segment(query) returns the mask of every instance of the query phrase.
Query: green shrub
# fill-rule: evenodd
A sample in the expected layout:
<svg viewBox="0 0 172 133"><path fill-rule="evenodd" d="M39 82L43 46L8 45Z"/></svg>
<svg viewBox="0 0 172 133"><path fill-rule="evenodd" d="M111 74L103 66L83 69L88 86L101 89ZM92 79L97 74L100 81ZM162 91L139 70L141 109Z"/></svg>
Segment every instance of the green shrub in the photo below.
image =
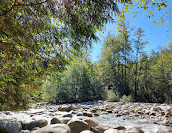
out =
<svg viewBox="0 0 172 133"><path fill-rule="evenodd" d="M120 97L120 102L124 102L129 103L127 102L132 102L132 96L130 94L129 96L123 95L121 99Z"/></svg>
<svg viewBox="0 0 172 133"><path fill-rule="evenodd" d="M107 100L111 102L115 102L119 101L119 97L117 93L116 93L112 90L106 90L106 92Z"/></svg>

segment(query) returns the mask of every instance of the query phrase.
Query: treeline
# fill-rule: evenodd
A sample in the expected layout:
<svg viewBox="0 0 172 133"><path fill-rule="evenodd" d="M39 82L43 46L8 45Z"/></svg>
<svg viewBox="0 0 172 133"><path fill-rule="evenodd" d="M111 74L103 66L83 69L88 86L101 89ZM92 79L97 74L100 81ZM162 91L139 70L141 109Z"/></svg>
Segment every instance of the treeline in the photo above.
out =
<svg viewBox="0 0 172 133"><path fill-rule="evenodd" d="M61 73L55 74L44 81L43 88L43 92L42 90L43 95L43 99L50 101L56 101L56 103L63 103L80 102L89 101L97 99L101 99L103 93L101 87L98 87L99 83L97 84L96 83L94 75L93 66L89 60L79 57L77 57L68 65L65 71Z"/></svg>
<svg viewBox="0 0 172 133"><path fill-rule="evenodd" d="M101 56L98 62L92 64L87 52L83 57L75 57L71 63L66 68L66 70L61 73L57 73L45 80L43 87L43 99L51 101L56 101L56 103L75 102L79 102L95 100L101 99L106 100L112 101L137 102L155 102L164 103L162 102L172 103L172 60L172 52L171 54L172 43L169 43L168 46L163 48L158 52L152 51L149 56L144 53L144 46L147 42L143 40L144 32L141 28L136 29L135 31L129 32L128 27L122 22L119 28L119 32L116 36L109 34L104 40Z"/></svg>

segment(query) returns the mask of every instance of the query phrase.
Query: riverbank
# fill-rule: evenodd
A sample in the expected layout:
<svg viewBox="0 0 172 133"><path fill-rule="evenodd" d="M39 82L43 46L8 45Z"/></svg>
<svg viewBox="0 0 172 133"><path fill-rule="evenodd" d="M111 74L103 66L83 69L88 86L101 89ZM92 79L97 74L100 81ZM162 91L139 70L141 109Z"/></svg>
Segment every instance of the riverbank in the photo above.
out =
<svg viewBox="0 0 172 133"><path fill-rule="evenodd" d="M14 112L10 111L4 111L0 112L0 132L2 129L12 133L28 133L33 132L38 133L41 128L51 128L51 126L48 127L48 125L63 123L63 124L71 129L65 129L66 133L70 130L69 133L79 133L83 130L91 130L95 133L103 133L109 129L113 129L116 131L110 131L107 133L112 133L116 132L127 133L137 130L138 132L151 133L161 133L172 132L172 105L152 103L129 103L115 102L100 101L96 102L90 102L70 104L66 104L58 105L43 103L34 104L30 110ZM75 126L81 127L76 132Z"/></svg>

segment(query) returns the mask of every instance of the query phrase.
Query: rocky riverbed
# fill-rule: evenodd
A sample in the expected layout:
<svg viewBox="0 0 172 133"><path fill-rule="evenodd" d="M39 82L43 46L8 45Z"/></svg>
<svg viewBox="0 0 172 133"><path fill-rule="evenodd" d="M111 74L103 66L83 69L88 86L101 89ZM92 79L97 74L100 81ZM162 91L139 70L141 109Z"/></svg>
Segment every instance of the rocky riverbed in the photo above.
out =
<svg viewBox="0 0 172 133"><path fill-rule="evenodd" d="M91 102L71 104L55 105L46 103L42 103L34 104L30 110L24 111L13 112L9 111L0 111L0 133L172 133L172 105L163 104L141 103L125 103L115 102L99 101L97 102Z"/></svg>

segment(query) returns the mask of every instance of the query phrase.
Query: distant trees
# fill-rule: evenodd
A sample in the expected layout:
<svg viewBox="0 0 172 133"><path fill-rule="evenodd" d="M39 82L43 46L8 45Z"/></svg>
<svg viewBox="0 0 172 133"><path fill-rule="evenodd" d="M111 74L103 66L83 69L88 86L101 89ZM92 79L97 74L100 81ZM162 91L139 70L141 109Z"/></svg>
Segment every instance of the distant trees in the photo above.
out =
<svg viewBox="0 0 172 133"><path fill-rule="evenodd" d="M45 100L52 100L57 102L58 103L62 103L69 102L67 103L74 102L81 102L95 100L98 98L100 99L102 97L99 97L101 92L97 92L101 88L97 88L98 85L96 85L96 80L93 74L91 69L92 67L88 60L78 57L73 60L70 65L68 65L66 70L59 75L59 78L61 79L52 80L51 82L51 79L47 85L46 81L43 90L45 98ZM49 98L46 98L47 95L49 95ZM49 93L52 92L51 94Z"/></svg>
<svg viewBox="0 0 172 133"><path fill-rule="evenodd" d="M123 32L119 32L117 36L109 35L105 38L102 50L102 54L100 59L95 65L95 71L97 74L99 80L100 86L106 90L107 95L106 99L113 101L117 101L122 100L125 96L125 100L128 97L131 101L150 102L166 102L171 103L171 83L172 73L171 69L172 69L170 60L171 58L171 43L160 51L155 53L154 50L149 58L143 51L144 45L148 43L141 38L144 36L144 32L140 27L134 31L134 35L132 38L129 33L127 42L126 40L126 36Z"/></svg>
<svg viewBox="0 0 172 133"><path fill-rule="evenodd" d="M104 43L102 49L102 53L99 61L92 64L87 55L82 55L82 57L74 58L72 62L67 66L65 71L59 74L57 80L50 80L49 84L44 86L44 94L51 96L49 99L45 97L45 100L53 100L58 103L71 102L80 102L92 100L102 99L112 101L118 101L127 102L131 101L144 102L158 102L162 103L165 102L172 103L172 92L171 88L172 70L171 58L172 58L171 48L171 43L166 47L165 47L158 52L151 51L150 57L143 52L144 45L148 43L142 39L144 34L143 29L139 28L134 31L134 36L131 37L132 33L120 31L116 36L110 34L105 38Z"/></svg>

